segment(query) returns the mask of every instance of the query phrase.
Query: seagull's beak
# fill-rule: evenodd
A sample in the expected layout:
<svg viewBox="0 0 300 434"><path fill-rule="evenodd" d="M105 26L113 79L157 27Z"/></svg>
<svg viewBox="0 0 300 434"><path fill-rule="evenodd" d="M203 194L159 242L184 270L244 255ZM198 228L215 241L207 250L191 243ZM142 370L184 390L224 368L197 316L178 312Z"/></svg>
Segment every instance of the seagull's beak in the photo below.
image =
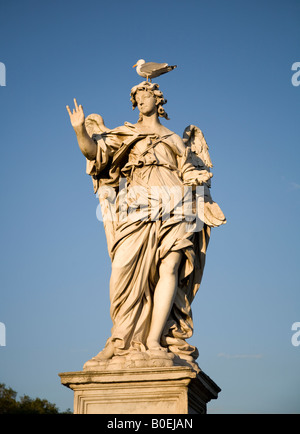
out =
<svg viewBox="0 0 300 434"><path fill-rule="evenodd" d="M137 64L136 64L132 66L133 68L137 66Z"/></svg>

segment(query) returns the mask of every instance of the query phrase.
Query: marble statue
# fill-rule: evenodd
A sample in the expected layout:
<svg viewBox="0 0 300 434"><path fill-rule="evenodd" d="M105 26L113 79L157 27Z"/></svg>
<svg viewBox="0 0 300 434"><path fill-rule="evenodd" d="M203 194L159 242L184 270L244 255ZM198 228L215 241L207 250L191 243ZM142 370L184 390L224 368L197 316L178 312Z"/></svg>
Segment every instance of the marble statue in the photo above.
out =
<svg viewBox="0 0 300 434"><path fill-rule="evenodd" d="M193 325L191 305L201 283L211 228L224 224L226 219L218 204L213 201L210 192L212 174L210 170L212 166L206 141L200 129L192 124L186 128L182 138L161 123L160 118L169 119L163 106L166 102L158 84L144 81L132 88L131 95L132 108L138 107L140 119L134 124L127 122L122 126L111 129L106 127L100 114L93 114L85 118L83 107L74 99L75 109L67 108L81 151L86 158L87 172L92 178L95 193L99 194L108 249L112 264L110 283L110 313L112 321L111 335L102 351L84 364L84 370L111 368L187 365L199 370L197 363L198 349L186 341L193 334Z"/></svg>

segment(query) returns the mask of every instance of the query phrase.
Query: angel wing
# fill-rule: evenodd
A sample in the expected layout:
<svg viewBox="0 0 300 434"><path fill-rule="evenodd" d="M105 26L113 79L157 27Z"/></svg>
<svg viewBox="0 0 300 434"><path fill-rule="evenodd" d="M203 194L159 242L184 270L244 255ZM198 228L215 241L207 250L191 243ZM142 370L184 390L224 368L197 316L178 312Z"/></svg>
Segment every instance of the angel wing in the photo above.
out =
<svg viewBox="0 0 300 434"><path fill-rule="evenodd" d="M193 125L189 125L184 131L183 136L183 140L186 145L190 147L193 157L193 162L196 167L201 167L207 170L213 167L210 157L209 152L209 148L202 132L199 128Z"/></svg>
<svg viewBox="0 0 300 434"><path fill-rule="evenodd" d="M99 187L98 192L98 196L101 210L102 218L97 217L102 220L105 232L107 243L108 253L111 258L111 253L112 247L114 243L115 232L116 214L116 195L115 191L112 187L103 185Z"/></svg>
<svg viewBox="0 0 300 434"><path fill-rule="evenodd" d="M102 134L103 133L109 131L109 128L106 127L103 120L102 116L98 114L91 114L85 118L85 126L87 131L90 136L91 137Z"/></svg>
<svg viewBox="0 0 300 434"><path fill-rule="evenodd" d="M183 136L183 141L187 147L191 148L192 159L192 163L196 169L210 171L210 168L213 167L209 153L209 148L202 132L199 128L193 125L189 125L184 131ZM209 190L210 186L210 179L204 186L204 213L201 213L204 219L204 223L211 227L216 227L226 223L226 219L222 211L217 203L213 201Z"/></svg>
<svg viewBox="0 0 300 434"><path fill-rule="evenodd" d="M103 221L106 236L108 251L111 257L111 249L113 244L115 231L115 192L113 188L105 185L99 187L97 182L97 191L99 199L101 210L101 216L97 215L98 219ZM97 137L105 132L110 131L110 129L105 126L102 116L98 114L91 114L85 118L85 123L86 129L89 135L93 140L97 140ZM87 164L92 164L92 163L87 160ZM96 182L94 178L92 182Z"/></svg>

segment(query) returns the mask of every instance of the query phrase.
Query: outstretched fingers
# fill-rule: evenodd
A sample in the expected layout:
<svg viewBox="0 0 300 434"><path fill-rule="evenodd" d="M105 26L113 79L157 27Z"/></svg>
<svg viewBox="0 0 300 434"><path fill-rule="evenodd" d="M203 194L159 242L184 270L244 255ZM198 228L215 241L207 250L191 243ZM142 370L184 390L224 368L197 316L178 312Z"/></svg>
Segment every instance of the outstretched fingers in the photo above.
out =
<svg viewBox="0 0 300 434"><path fill-rule="evenodd" d="M76 110L74 111L79 111L79 109L76 98L74 98L74 102L75 108Z"/></svg>
<svg viewBox="0 0 300 434"><path fill-rule="evenodd" d="M77 106L79 105L78 104L76 98L74 98L74 103L75 107L72 112L70 108L67 104L66 108L70 116L71 116L79 112L83 113L83 109L82 105Z"/></svg>

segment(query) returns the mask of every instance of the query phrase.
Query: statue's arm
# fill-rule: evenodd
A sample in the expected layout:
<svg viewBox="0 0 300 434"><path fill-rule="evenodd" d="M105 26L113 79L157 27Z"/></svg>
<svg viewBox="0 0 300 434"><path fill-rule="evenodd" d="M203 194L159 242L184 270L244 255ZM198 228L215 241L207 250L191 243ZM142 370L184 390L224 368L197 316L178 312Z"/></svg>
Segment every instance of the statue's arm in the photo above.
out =
<svg viewBox="0 0 300 434"><path fill-rule="evenodd" d="M75 107L71 113L69 106L66 107L70 117L70 120L76 134L79 147L84 156L89 160L93 160L96 158L97 150L97 145L88 134L85 125L85 116L83 110L82 105L78 105L76 99L74 98Z"/></svg>

